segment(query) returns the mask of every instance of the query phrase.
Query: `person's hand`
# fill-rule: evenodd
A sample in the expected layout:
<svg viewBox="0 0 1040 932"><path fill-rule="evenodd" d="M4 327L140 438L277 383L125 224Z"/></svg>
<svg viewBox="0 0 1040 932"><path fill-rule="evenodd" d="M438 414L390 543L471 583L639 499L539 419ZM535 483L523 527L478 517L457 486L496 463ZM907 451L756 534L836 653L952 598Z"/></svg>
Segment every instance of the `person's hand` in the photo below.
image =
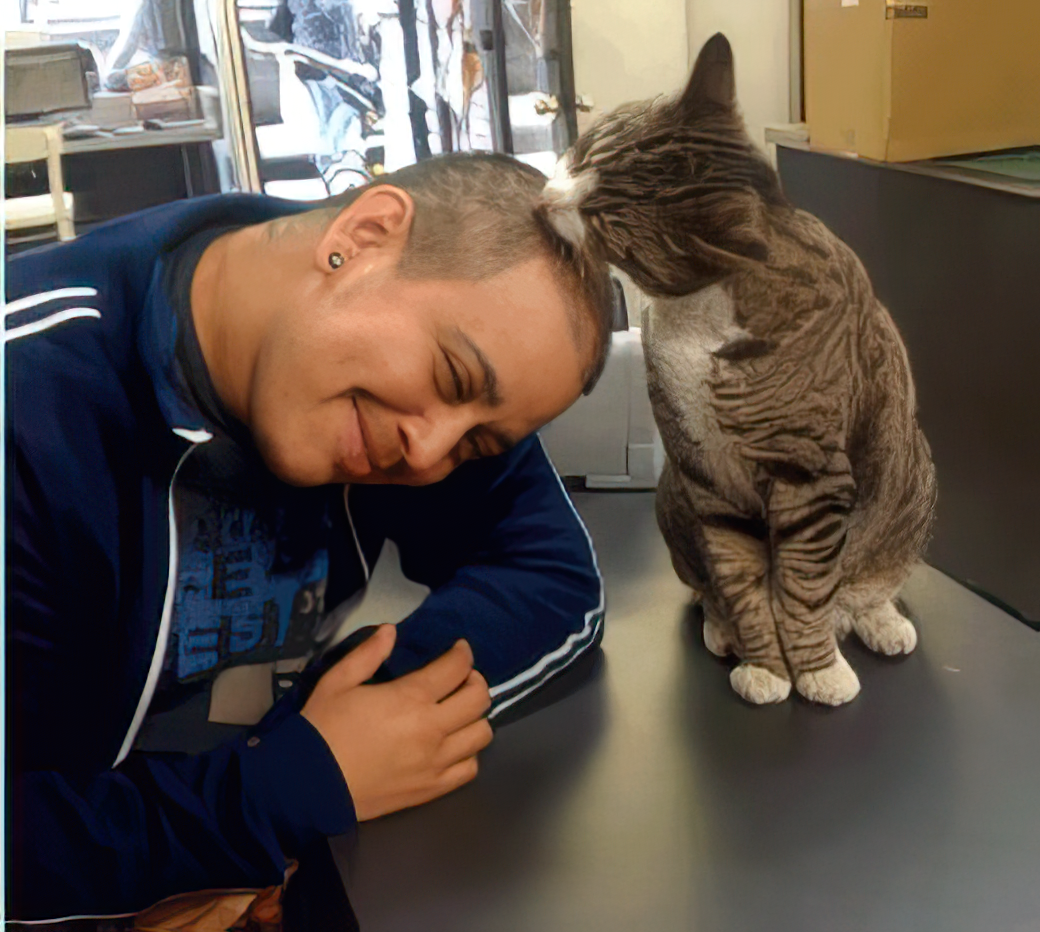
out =
<svg viewBox="0 0 1040 932"><path fill-rule="evenodd" d="M303 716L317 729L332 750L347 783L359 822L438 798L475 778L477 771L477 753L491 741L492 730L484 715L491 703L486 681L473 667L473 654L466 641L458 641L448 652L417 671L387 683L364 685L389 655L397 637L394 625L382 625L365 641L330 669L320 680L302 710Z"/></svg>

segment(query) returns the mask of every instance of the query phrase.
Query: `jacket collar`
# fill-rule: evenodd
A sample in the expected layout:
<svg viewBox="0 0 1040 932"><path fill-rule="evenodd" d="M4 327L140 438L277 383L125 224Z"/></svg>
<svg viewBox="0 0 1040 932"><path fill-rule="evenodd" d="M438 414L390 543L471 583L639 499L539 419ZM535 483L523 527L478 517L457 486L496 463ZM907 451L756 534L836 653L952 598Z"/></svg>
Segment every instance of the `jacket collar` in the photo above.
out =
<svg viewBox="0 0 1040 932"><path fill-rule="evenodd" d="M282 216L303 211L313 206L257 195L232 194L210 196L181 202L148 212L152 235L152 272L138 324L137 341L139 355L151 380L160 410L168 426L173 432L192 443L204 442L220 429L213 423L198 410L181 372L176 356L177 316L168 298L164 284L165 257L195 233L213 225L243 226L261 223Z"/></svg>

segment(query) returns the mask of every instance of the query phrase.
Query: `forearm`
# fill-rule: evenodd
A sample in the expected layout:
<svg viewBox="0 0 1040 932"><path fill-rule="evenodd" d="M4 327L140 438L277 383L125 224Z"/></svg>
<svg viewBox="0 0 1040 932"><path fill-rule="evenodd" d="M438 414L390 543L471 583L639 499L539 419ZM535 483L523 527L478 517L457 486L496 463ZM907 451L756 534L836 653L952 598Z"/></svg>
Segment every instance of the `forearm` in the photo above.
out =
<svg viewBox="0 0 1040 932"><path fill-rule="evenodd" d="M465 487L445 488L441 497L431 488L430 503L409 509L409 521L396 537L402 553L402 567L410 577L426 583L434 590L419 609L398 625L398 643L385 668L397 677L437 657L463 637L473 648L475 666L489 682L494 703L491 715L542 685L597 643L601 635L605 596L592 542L536 437L515 453L498 474L474 470ZM424 578L429 552L438 555L443 569ZM448 554L454 553L454 564L446 567ZM487 488L479 486L491 474Z"/></svg>
<svg viewBox="0 0 1040 932"><path fill-rule="evenodd" d="M398 625L398 645L384 667L394 678L412 671L447 650L457 639L466 639L474 651L474 665L488 680L493 701L490 717L527 695L567 668L602 638L603 605L599 592L587 591L592 587L548 579L542 573L533 581L527 571L499 566L463 568L454 580L431 595L419 610ZM530 598L532 588L538 589L538 598Z"/></svg>

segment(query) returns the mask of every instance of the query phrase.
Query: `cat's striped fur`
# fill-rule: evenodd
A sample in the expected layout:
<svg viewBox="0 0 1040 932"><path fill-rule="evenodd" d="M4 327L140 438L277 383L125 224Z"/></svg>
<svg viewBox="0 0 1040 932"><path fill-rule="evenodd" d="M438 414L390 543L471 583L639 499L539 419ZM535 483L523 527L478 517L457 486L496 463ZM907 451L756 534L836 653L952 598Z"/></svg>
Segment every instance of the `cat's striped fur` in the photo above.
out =
<svg viewBox="0 0 1040 932"><path fill-rule="evenodd" d="M753 702L782 701L792 686L811 700L837 705L857 695L859 682L838 649L837 639L852 629L873 649L886 653L910 652L917 634L892 601L926 545L937 495L929 449L916 421L914 390L905 349L891 318L875 296L858 257L815 218L786 204L774 172L747 139L734 102L732 55L720 35L705 45L685 94L675 100L627 107L603 119L577 142L564 174L548 186L543 211L565 237L580 226L585 247L599 248L655 298L643 329L651 399L668 457L657 497L658 518L678 574L704 602L706 645L716 653L734 652L742 661L730 678L738 692Z"/></svg>

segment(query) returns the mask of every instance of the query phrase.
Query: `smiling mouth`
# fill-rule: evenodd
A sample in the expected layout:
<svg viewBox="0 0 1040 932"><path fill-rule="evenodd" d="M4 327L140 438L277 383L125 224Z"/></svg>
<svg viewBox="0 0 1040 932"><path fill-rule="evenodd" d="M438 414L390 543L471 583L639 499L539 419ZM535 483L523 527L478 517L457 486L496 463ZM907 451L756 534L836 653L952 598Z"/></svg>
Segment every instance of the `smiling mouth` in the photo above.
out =
<svg viewBox="0 0 1040 932"><path fill-rule="evenodd" d="M357 402L357 396L351 398L354 405L361 444L361 457L365 467L362 471L354 470L355 475L365 475L368 481L377 481L375 475L379 477L378 481L387 481L397 483L405 482L410 472L409 466L402 450L375 449L371 440L369 428ZM396 459L387 464L385 454L394 455L396 452Z"/></svg>
<svg viewBox="0 0 1040 932"><path fill-rule="evenodd" d="M347 477L362 477L372 472L373 468L361 413L358 407L356 397L351 397L350 402L353 407L354 423L348 426L344 440L343 453L340 462L341 468Z"/></svg>
<svg viewBox="0 0 1040 932"><path fill-rule="evenodd" d="M369 468L372 469L372 463L369 445L366 435L365 425L359 408L358 408L356 396L352 400L355 411L361 443L361 451Z"/></svg>

